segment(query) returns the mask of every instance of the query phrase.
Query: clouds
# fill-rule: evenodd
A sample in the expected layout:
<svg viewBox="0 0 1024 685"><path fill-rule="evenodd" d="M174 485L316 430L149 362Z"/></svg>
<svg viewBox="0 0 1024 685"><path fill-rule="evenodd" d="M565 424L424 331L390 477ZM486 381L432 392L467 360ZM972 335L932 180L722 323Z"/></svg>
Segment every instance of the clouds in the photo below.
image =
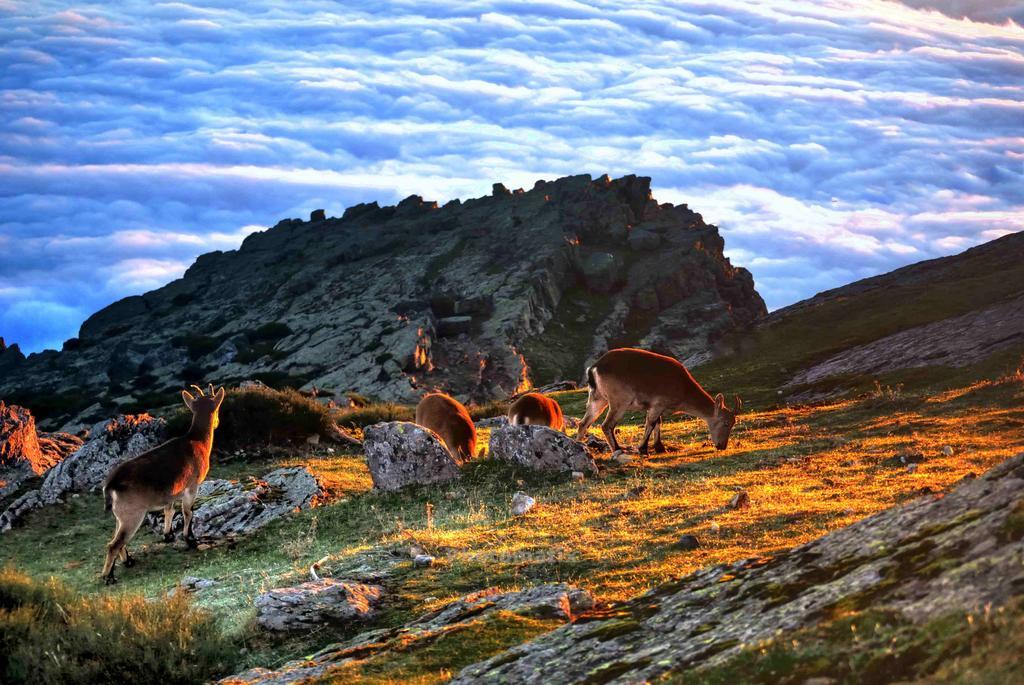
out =
<svg viewBox="0 0 1024 685"><path fill-rule="evenodd" d="M1024 226L1024 31L1015 26L965 21L887 1L779 0L768 4L740 0L618 3L544 2L374 3L351 9L337 3L309 0L291 3L251 2L243 12L221 3L62 4L57 2L4 2L0 10L0 334L32 350L60 344L93 309L175 277L201 252L234 247L252 230L321 206L336 216L349 204L371 200L391 202L414 192L436 200L487 194L493 181L528 186L538 178L578 173L651 175L658 199L687 203L721 227L734 260L750 267L769 306L776 307L844 282L972 245ZM53 311L52 324L26 318L29 311Z"/></svg>

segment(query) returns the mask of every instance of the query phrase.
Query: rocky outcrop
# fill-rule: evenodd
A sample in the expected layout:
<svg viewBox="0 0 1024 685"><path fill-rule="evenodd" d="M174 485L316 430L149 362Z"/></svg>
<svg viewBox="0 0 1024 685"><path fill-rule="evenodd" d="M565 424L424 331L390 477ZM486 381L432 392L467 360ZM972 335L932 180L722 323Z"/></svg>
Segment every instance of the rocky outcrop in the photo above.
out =
<svg viewBox="0 0 1024 685"><path fill-rule="evenodd" d="M150 449L163 441L166 422L146 414L138 415L125 415L96 424L89 432L87 440L75 451L46 472L39 488L22 494L0 514L0 533L8 530L33 508L62 502L67 494L99 490L110 469L115 465ZM77 439L70 436L50 437L48 449L63 450L73 445Z"/></svg>
<svg viewBox="0 0 1024 685"><path fill-rule="evenodd" d="M164 440L166 423L162 418L155 418L147 414L135 415L124 415L98 423L89 430L88 438L80 448L48 472L40 489L41 501L48 504L55 503L70 492L85 492L98 490L113 466L152 448Z"/></svg>
<svg viewBox="0 0 1024 685"><path fill-rule="evenodd" d="M90 317L66 349L24 356L12 346L0 354L0 397L20 397L30 409L36 396L61 399L45 418L47 425L77 425L114 403L124 406L172 398L182 385L202 379L224 383L250 378L331 391L339 400L347 390L384 400L413 401L427 389L440 388L472 401L505 397L527 385L581 376L585 362L615 344L641 344L686 358L708 350L717 338L766 314L749 273L726 260L718 231L685 205L660 204L651 197L650 178L592 179L585 175L537 182L532 189L437 205L413 195L392 208L370 203L348 208L341 219L316 212L307 222L292 218L246 238L239 250L202 255L179 279L157 290L119 301Z"/></svg>
<svg viewBox="0 0 1024 685"><path fill-rule="evenodd" d="M491 458L512 463L538 471L561 473L578 472L596 474L598 470L593 458L584 446L562 433L545 426L529 425L505 425L493 429L491 433L488 452Z"/></svg>
<svg viewBox="0 0 1024 685"><path fill-rule="evenodd" d="M707 568L586 619L564 627L461 671L454 683L637 682L657 681L662 676L718 664L736 654L743 644L754 644L777 633L810 627L839 608L860 609L880 605L911 623L920 623L955 610L972 611L1003 605L1024 590L1024 458L1022 454L943 496L928 496L886 511L771 559L754 559Z"/></svg>
<svg viewBox="0 0 1024 685"><path fill-rule="evenodd" d="M256 597L254 602L257 612L257 622L261 628L271 631L290 631L309 630L329 624L348 624L370 620L375 616L383 591L380 586L346 582L330 578L324 578L295 586L271 590Z"/></svg>
<svg viewBox="0 0 1024 685"><path fill-rule="evenodd" d="M8 469L26 466L36 474L42 473L48 466L43 464L43 456L38 441L34 418L28 409L14 405L8 405L0 400L0 469Z"/></svg>
<svg viewBox="0 0 1024 685"><path fill-rule="evenodd" d="M962 315L911 328L864 345L856 346L841 352L796 374L785 387L798 386L845 374L875 375L898 369L937 366L961 367L969 365L1005 348L1024 345L1024 294L1007 302Z"/></svg>
<svg viewBox="0 0 1024 685"><path fill-rule="evenodd" d="M262 478L239 482L213 478L200 484L193 510L192 532L200 543L216 544L249 535L272 521L295 511L310 508L322 490L314 475L304 466L280 468L265 474ZM162 534L163 514L153 513L147 516L147 522L154 534ZM183 517L179 510L173 517L172 530L177 534L183 530Z"/></svg>
<svg viewBox="0 0 1024 685"><path fill-rule="evenodd" d="M461 477L460 465L433 431L409 422L387 422L369 426L364 431L363 447L374 487L383 490L396 490L408 485L444 483Z"/></svg>
<svg viewBox="0 0 1024 685"><path fill-rule="evenodd" d="M327 682L331 676L331 671L355 660L368 658L394 650L407 654L419 646L429 644L452 631L486 619L496 611L505 611L533 617L573 620L582 612L590 610L595 604L588 592L570 585L558 583L538 586L521 591L506 592L490 589L469 595L421 616L402 627L369 631L358 635L347 642L331 645L307 658L290 662L275 670L257 668L220 680L221 685L288 685L304 682Z"/></svg>

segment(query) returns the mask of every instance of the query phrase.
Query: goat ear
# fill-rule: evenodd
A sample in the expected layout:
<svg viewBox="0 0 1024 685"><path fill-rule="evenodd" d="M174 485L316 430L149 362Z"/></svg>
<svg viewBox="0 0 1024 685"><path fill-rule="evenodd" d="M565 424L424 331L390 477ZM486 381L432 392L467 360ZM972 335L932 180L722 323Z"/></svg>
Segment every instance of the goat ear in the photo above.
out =
<svg viewBox="0 0 1024 685"><path fill-rule="evenodd" d="M193 404L195 397L186 390L182 390L182 398L186 406L191 410L193 409Z"/></svg>
<svg viewBox="0 0 1024 685"><path fill-rule="evenodd" d="M734 413L738 414L742 411L743 403L741 397L737 394L735 397Z"/></svg>
<svg viewBox="0 0 1024 685"><path fill-rule="evenodd" d="M223 387L219 388L214 394L211 384L211 396L213 396L215 400L215 406L219 409L224 400L226 396L226 392Z"/></svg>
<svg viewBox="0 0 1024 685"><path fill-rule="evenodd" d="M725 399L723 393L719 393L715 396L714 401L717 409L725 408Z"/></svg>

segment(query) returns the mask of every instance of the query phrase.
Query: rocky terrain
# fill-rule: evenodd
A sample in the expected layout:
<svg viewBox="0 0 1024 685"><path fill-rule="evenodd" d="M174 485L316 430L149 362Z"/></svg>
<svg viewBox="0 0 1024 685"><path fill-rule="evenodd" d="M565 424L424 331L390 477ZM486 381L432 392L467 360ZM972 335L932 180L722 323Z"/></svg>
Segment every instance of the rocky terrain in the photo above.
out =
<svg viewBox="0 0 1024 685"><path fill-rule="evenodd" d="M253 378L272 383L325 390L339 397L348 390L382 400L411 401L427 389L440 387L472 401L503 397L526 385L582 376L584 365L609 347L635 343L692 360L705 358L718 337L752 323L767 314L749 273L723 257L723 241L717 230L685 205L659 204L651 195L649 178L592 179L586 175L538 182L527 192L495 184L492 195L442 206L413 194L395 206L356 205L336 219L316 210L308 221L289 219L247 238L238 250L201 255L183 277L155 291L121 300L91 316L63 349L24 356L16 345L0 346L0 396L27 407L45 424L77 429L115 413L151 409L171 402L183 384L208 380L227 383Z"/></svg>

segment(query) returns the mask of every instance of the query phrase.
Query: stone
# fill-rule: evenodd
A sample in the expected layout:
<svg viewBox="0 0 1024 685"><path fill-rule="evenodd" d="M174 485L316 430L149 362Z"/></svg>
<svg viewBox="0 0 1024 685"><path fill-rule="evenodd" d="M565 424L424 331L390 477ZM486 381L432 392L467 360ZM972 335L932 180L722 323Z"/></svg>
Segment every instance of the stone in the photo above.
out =
<svg viewBox="0 0 1024 685"><path fill-rule="evenodd" d="M617 256L607 252L593 252L583 261L580 267L583 279L588 289L596 293L611 293L617 289L623 276L623 262Z"/></svg>
<svg viewBox="0 0 1024 685"><path fill-rule="evenodd" d="M571 480L579 483L584 482L585 478L585 473L578 471L573 471L570 475Z"/></svg>
<svg viewBox="0 0 1024 685"><path fill-rule="evenodd" d="M326 215L324 209L316 209L311 212L309 222L321 222L326 220Z"/></svg>
<svg viewBox="0 0 1024 685"><path fill-rule="evenodd" d="M632 455L620 450L616 450L612 455L612 460L618 464L624 466L632 463L636 460Z"/></svg>
<svg viewBox="0 0 1024 685"><path fill-rule="evenodd" d="M175 596L179 590L190 593L194 593L217 585L217 581L210 579L206 579L194 576L184 576L178 585L171 589L168 593L169 596Z"/></svg>
<svg viewBox="0 0 1024 685"><path fill-rule="evenodd" d="M942 454L948 457L952 457L955 453L953 447L949 445L945 445L942 449Z"/></svg>
<svg viewBox="0 0 1024 685"><path fill-rule="evenodd" d="M297 586L273 589L256 597L254 603L257 613L257 623L262 629L278 632L287 631L310 630L321 627L326 624L343 625L367 621L375 616L383 593L381 586L347 582L330 578L322 578L315 581L308 581Z"/></svg>
<svg viewBox="0 0 1024 685"><path fill-rule="evenodd" d="M413 559L413 565L416 567L424 568L433 566L435 562L435 557L425 554L417 554Z"/></svg>
<svg viewBox="0 0 1024 685"><path fill-rule="evenodd" d="M730 509L745 509L749 508L751 503L749 495L746 491L740 491L731 498L727 506Z"/></svg>
<svg viewBox="0 0 1024 685"><path fill-rule="evenodd" d="M888 619L904 623L911 634L935 619L957 612L987 613L1019 598L1022 578L1019 568L1024 549L1024 537L1008 523L1024 511L1024 457L1023 453L1004 462L976 480L965 482L941 497L920 498L868 517L813 541L765 559L750 559L706 567L630 600L602 608L602 615L565 625L459 671L452 684L502 683L592 682L614 665L614 678L602 678L602 682L669 682L726 662L748 647L769 639L785 645L793 631L823 627L836 606L855 606L869 598L872 608L884 609Z"/></svg>
<svg viewBox="0 0 1024 685"><path fill-rule="evenodd" d="M546 426L532 425L504 425L492 429L488 449L491 458L527 467L536 471L562 473L578 472L596 474L597 468L593 458L583 446L562 433Z"/></svg>
<svg viewBox="0 0 1024 685"><path fill-rule="evenodd" d="M659 235L652 231L641 228L635 228L629 232L628 242L631 249L638 251L648 251L657 249L661 243L661 239Z"/></svg>
<svg viewBox="0 0 1024 685"><path fill-rule="evenodd" d="M37 476L51 466L44 463L43 455L39 445L34 418L29 410L16 405L9 405L0 400L0 469L28 466Z"/></svg>
<svg viewBox="0 0 1024 685"><path fill-rule="evenodd" d="M536 503L535 499L528 495L520 491L514 494L511 503L511 513L515 516L520 516L524 515L532 509Z"/></svg>
<svg viewBox="0 0 1024 685"><path fill-rule="evenodd" d="M461 315L459 316L452 316L439 319L436 324L435 330L438 336L445 337L471 333L473 329L473 317Z"/></svg>
<svg viewBox="0 0 1024 685"><path fill-rule="evenodd" d="M595 606L594 598L585 590L562 583L553 583L510 592L489 588L463 597L416 618L404 625L388 629L369 630L343 642L330 645L308 657L288 662L276 669L254 668L220 680L220 685L296 685L329 679L332 671L352 661L390 653L407 654L417 647L433 644L444 636L487 620L496 612L507 612L531 617L572 621Z"/></svg>
<svg viewBox="0 0 1024 685"><path fill-rule="evenodd" d="M266 474L262 478L241 482L218 479L207 480L200 484L193 510L192 532L199 543L220 543L248 535L275 520L298 510L309 509L323 490L314 476L305 466L279 468ZM155 535L162 535L163 515L158 512L147 514L146 522ZM177 510L172 520L172 531L177 534L183 531L183 515Z"/></svg>
<svg viewBox="0 0 1024 685"><path fill-rule="evenodd" d="M409 422L387 422L369 426L365 429L363 446L374 487L381 490L396 490L409 485L422 485L448 482L461 477L460 465L454 459L438 436L430 430Z"/></svg>
<svg viewBox="0 0 1024 685"><path fill-rule="evenodd" d="M697 537L691 534L685 534L678 539L676 546L679 548L686 551L691 551L697 549L701 546Z"/></svg>

